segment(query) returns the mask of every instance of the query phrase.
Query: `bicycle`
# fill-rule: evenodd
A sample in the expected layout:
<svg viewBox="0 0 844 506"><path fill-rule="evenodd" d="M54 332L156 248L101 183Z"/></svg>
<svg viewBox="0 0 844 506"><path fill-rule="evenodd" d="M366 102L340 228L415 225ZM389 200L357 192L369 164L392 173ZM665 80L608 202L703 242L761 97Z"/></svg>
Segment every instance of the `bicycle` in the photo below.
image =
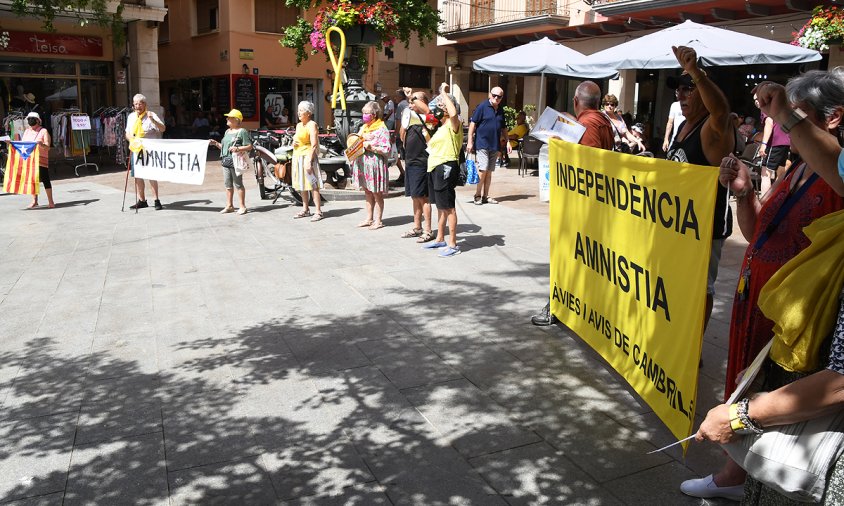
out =
<svg viewBox="0 0 844 506"><path fill-rule="evenodd" d="M302 203L301 195L284 180L293 144L293 135L290 131L276 132L258 130L250 132L254 144L250 155L253 161L255 175L261 200L273 199L273 205L287 191L289 196L298 204Z"/></svg>

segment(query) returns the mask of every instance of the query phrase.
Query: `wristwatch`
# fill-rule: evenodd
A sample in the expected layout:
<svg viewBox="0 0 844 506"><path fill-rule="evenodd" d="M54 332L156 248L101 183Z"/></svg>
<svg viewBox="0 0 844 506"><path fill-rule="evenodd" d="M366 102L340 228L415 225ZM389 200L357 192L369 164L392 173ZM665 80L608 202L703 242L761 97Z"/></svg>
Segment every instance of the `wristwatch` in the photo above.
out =
<svg viewBox="0 0 844 506"><path fill-rule="evenodd" d="M799 108L795 108L790 111L789 119L781 126L781 130L785 133L789 133L791 129L799 123L807 118L807 114Z"/></svg>

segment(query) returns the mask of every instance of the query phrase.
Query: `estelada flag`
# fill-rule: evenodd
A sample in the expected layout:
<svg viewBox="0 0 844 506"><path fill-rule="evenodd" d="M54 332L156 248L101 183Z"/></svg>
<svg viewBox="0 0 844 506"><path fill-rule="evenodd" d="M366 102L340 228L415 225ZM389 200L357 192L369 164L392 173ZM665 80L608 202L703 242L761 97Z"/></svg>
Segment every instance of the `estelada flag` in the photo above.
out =
<svg viewBox="0 0 844 506"><path fill-rule="evenodd" d="M9 150L3 187L4 192L9 193L37 195L40 189L39 170L39 155L37 142L21 141L11 141Z"/></svg>

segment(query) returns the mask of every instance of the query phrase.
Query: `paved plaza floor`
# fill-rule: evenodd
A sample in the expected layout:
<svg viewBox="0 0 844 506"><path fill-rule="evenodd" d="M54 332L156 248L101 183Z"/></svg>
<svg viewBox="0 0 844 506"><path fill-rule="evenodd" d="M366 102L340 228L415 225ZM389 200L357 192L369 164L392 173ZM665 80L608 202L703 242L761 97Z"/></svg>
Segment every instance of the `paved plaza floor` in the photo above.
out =
<svg viewBox="0 0 844 506"><path fill-rule="evenodd" d="M714 445L692 445L685 458L678 449L646 455L673 440L657 418L592 351L562 327L538 328L528 320L547 300L549 242L547 205L536 201L536 177L519 177L514 169L496 172L493 194L501 204L474 206L469 186L458 193L460 255L444 259L399 235L410 227L409 201L402 197L387 199L384 229L373 231L354 227L363 217L362 201L328 202L322 222L291 219L297 208L286 202L258 201L254 181L247 181L248 215L218 215L223 203L221 179L212 163L208 180L201 188L162 184L163 211L121 212L123 177L118 171L55 181L57 209L24 210L29 197L0 194L0 503L27 505L339 504L464 505L586 504L590 505L723 504L683 496L677 488L683 479L707 475L720 464L722 454ZM745 243L737 232L724 249L714 317L705 337L697 410L698 421L722 396L731 296Z"/></svg>

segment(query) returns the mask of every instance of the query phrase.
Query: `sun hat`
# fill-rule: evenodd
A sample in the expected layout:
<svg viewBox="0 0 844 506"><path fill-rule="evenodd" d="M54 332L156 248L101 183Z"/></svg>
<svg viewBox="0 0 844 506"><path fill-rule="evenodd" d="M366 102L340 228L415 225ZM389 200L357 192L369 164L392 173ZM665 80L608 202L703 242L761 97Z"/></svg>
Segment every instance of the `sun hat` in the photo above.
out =
<svg viewBox="0 0 844 506"><path fill-rule="evenodd" d="M29 112L26 117L27 119L32 118L36 118L40 124L41 120L40 115L36 112L32 111L34 112Z"/></svg>
<svg viewBox="0 0 844 506"><path fill-rule="evenodd" d="M241 112L237 109L232 109L229 113L225 114L223 116L230 117L237 119L241 121L243 120L243 116Z"/></svg>
<svg viewBox="0 0 844 506"><path fill-rule="evenodd" d="M23 95L24 100L29 103L35 103L35 95L31 93L27 93Z"/></svg>

